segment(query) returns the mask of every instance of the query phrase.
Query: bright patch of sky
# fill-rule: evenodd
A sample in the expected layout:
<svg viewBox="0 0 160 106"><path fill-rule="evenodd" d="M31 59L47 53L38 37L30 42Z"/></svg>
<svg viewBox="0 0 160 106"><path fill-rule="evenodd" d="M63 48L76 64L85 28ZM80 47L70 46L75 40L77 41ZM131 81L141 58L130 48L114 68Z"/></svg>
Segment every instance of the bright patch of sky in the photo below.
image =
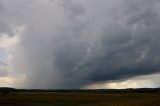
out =
<svg viewBox="0 0 160 106"><path fill-rule="evenodd" d="M0 60L1 62L5 62L7 58L7 54L5 50L2 48L0 48Z"/></svg>

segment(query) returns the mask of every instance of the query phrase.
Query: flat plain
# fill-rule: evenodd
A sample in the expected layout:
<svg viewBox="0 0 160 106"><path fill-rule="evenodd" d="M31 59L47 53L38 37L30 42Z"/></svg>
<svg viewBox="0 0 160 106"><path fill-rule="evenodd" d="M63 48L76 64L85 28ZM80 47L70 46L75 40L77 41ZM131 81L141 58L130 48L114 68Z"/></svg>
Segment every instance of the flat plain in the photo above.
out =
<svg viewBox="0 0 160 106"><path fill-rule="evenodd" d="M0 106L160 106L160 93L117 93L113 94L109 93L96 93L70 92L43 92L20 92L18 93L12 93L5 95L0 94Z"/></svg>

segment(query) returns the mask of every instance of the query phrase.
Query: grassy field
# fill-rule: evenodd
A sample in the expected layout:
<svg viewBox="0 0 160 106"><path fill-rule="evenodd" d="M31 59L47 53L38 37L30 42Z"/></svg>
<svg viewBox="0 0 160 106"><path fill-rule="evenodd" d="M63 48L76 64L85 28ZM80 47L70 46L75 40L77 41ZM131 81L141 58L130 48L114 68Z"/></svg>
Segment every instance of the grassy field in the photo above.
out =
<svg viewBox="0 0 160 106"><path fill-rule="evenodd" d="M36 93L32 92L34 93L13 93L6 95L4 95L0 94L0 106L160 106L160 94L156 93L119 93L115 94L99 93L68 93L70 92L63 93L62 92L56 93Z"/></svg>

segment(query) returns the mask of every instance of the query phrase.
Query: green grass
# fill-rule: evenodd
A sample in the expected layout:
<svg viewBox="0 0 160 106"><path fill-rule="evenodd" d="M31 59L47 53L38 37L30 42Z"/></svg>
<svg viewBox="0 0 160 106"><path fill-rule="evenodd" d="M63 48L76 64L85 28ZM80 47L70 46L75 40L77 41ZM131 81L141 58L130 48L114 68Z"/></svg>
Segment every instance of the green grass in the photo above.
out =
<svg viewBox="0 0 160 106"><path fill-rule="evenodd" d="M13 93L6 95L4 95L0 94L0 106L160 106L160 94L156 93L155 94L149 93L119 93L115 94L99 93L72 93L66 92L68 93L64 93L58 92L60 93Z"/></svg>

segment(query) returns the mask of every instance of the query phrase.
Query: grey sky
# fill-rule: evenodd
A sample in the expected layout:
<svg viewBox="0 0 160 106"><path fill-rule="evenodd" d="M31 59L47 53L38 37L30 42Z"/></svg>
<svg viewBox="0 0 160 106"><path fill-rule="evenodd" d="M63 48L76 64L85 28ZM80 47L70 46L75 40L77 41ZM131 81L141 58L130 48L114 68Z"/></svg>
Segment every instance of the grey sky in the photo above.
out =
<svg viewBox="0 0 160 106"><path fill-rule="evenodd" d="M109 0L24 0L0 0L0 33L5 33L11 38L15 36L19 39L17 44L9 49L7 53L13 57L6 63L10 70L8 75L26 74L26 83L25 87L32 88L80 88L89 84L114 80L128 79L137 76L144 75L148 75L159 72L160 66L160 48L159 50L160 42L160 29L160 2L157 0L115 0L117 1ZM17 32L18 28L23 30L18 36ZM0 36L5 36L4 34Z"/></svg>

